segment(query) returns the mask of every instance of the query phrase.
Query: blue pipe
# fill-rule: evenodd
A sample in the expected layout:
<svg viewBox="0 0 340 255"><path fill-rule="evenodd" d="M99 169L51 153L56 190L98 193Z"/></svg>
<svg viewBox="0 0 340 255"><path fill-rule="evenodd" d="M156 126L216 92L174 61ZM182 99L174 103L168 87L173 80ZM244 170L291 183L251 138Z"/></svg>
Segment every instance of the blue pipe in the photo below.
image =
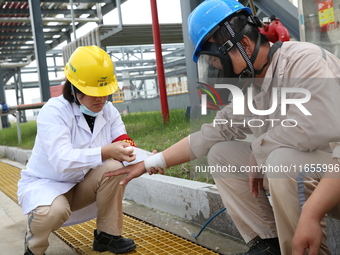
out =
<svg viewBox="0 0 340 255"><path fill-rule="evenodd" d="M207 225L217 216L221 213L227 209L225 208L222 209L210 218L203 226L197 235L196 235L192 233L191 236L195 237L196 238L200 235Z"/></svg>

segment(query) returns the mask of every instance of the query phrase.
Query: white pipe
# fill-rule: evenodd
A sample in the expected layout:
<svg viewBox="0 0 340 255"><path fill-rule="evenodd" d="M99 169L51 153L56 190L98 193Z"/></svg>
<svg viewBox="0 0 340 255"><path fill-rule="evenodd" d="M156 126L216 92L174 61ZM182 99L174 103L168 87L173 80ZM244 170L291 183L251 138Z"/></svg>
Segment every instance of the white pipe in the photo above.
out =
<svg viewBox="0 0 340 255"><path fill-rule="evenodd" d="M120 0L116 0L116 3L118 12L119 24L118 29L121 30L122 28L122 17L121 6L121 2Z"/></svg>
<svg viewBox="0 0 340 255"><path fill-rule="evenodd" d="M24 67L30 64L28 63L18 62L16 63L0 63L0 68L7 68L20 67Z"/></svg>
<svg viewBox="0 0 340 255"><path fill-rule="evenodd" d="M27 56L27 59L29 59L25 62L0 62L0 68L7 68L20 67L24 67L28 65L32 62L31 60L31 56Z"/></svg>
<svg viewBox="0 0 340 255"><path fill-rule="evenodd" d="M18 144L20 145L22 142L21 134L20 119L20 115L18 110L16 113L16 118L17 130Z"/></svg>
<svg viewBox="0 0 340 255"><path fill-rule="evenodd" d="M96 6L97 13L97 17L100 21L100 24L102 22L103 18L102 11L100 3L97 3Z"/></svg>
<svg viewBox="0 0 340 255"><path fill-rule="evenodd" d="M74 13L73 4L73 0L70 0L71 11L72 25L73 32L74 36L74 40L78 39L77 38L76 33L75 20Z"/></svg>

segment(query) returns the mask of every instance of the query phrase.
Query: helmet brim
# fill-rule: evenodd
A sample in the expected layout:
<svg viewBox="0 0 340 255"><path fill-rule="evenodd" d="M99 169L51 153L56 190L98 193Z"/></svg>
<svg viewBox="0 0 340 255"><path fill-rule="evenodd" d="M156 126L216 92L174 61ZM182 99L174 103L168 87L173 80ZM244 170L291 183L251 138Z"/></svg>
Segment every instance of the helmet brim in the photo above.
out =
<svg viewBox="0 0 340 255"><path fill-rule="evenodd" d="M88 96L98 97L107 96L112 94L117 91L118 87L118 83L114 81L112 83L107 85L108 86L97 87L93 87L87 86L85 87L74 84L73 85L84 94Z"/></svg>

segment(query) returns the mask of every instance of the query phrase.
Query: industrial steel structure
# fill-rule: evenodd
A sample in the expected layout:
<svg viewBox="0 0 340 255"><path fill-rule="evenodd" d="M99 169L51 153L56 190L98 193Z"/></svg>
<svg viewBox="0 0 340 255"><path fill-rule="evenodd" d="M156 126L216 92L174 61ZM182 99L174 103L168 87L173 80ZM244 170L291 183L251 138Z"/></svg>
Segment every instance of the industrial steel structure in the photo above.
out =
<svg viewBox="0 0 340 255"><path fill-rule="evenodd" d="M154 37L152 31L152 24L123 25L120 8L127 0L24 0L8 1L0 0L0 102L6 102L5 90L10 89L16 91L16 100L18 105L32 102L25 102L23 90L27 88L39 87L41 101L45 103L50 97L50 86L61 85L62 79L59 74L72 51L79 46L95 44L106 49L115 63L118 80L123 83L123 90L130 91L127 97L132 99L151 96L147 92L145 81L152 78L157 85L157 72L155 56ZM182 24L160 24L159 28L162 46L165 76L174 78L178 84L186 83L191 84L197 77L196 67L191 59L192 47L187 36L187 25L186 21L189 14L202 0L181 0ZM298 10L289 0L256 0L252 1L240 0L241 3L248 6L254 4L257 15L261 17L276 15L294 38L299 40ZM117 10L119 24L103 24L103 16L114 10ZM77 37L77 31L89 22L96 23L96 27L81 37ZM196 88L189 86L190 101L187 105L198 103ZM29 82L22 78L28 73L37 73L37 80ZM27 67L33 60L36 60L36 67ZM66 46L62 48L58 45L67 42ZM152 57L143 57L153 53ZM62 63L57 59L63 59ZM24 121L24 115L20 120ZM6 123L5 118L2 123Z"/></svg>

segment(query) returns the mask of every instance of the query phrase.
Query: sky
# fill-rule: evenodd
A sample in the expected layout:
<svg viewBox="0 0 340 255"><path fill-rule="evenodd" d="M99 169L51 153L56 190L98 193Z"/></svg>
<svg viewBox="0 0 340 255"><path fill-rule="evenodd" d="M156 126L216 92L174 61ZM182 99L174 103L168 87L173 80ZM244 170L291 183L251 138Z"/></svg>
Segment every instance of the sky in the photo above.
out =
<svg viewBox="0 0 340 255"><path fill-rule="evenodd" d="M122 8L123 24L133 24L152 23L151 12L150 0L129 0L123 4L122 3ZM158 17L160 23L172 23L181 22L180 0L157 0Z"/></svg>
<svg viewBox="0 0 340 255"><path fill-rule="evenodd" d="M121 5L122 18L123 24L152 24L151 7L150 0L129 0ZM180 0L157 0L157 6L159 23L181 23L182 20L181 17ZM104 24L108 25L113 24L119 24L118 14L118 10L113 10L111 14L110 13L104 16ZM77 36L78 38L78 31ZM96 25L92 24L94 26Z"/></svg>
<svg viewBox="0 0 340 255"><path fill-rule="evenodd" d="M121 5L122 18L123 24L152 24L151 5L150 0L129 0ZM182 21L181 17L180 0L157 0L158 19L160 24L165 23L181 23ZM33 89L24 89L24 104L31 104L33 100L37 98L37 95L40 95L39 88ZM104 16L104 25L114 25L119 24L118 13L119 11L115 10L110 13ZM6 100L9 105L16 105L16 98L14 90L6 90ZM97 25L94 23L89 23L88 26L81 29L76 32L77 39L83 35L83 34L87 33ZM35 75L27 79L33 80L37 80L39 76ZM32 115L32 111L26 111L26 115ZM29 66L35 66L35 62L34 62ZM25 81L25 77L22 77L23 81Z"/></svg>

